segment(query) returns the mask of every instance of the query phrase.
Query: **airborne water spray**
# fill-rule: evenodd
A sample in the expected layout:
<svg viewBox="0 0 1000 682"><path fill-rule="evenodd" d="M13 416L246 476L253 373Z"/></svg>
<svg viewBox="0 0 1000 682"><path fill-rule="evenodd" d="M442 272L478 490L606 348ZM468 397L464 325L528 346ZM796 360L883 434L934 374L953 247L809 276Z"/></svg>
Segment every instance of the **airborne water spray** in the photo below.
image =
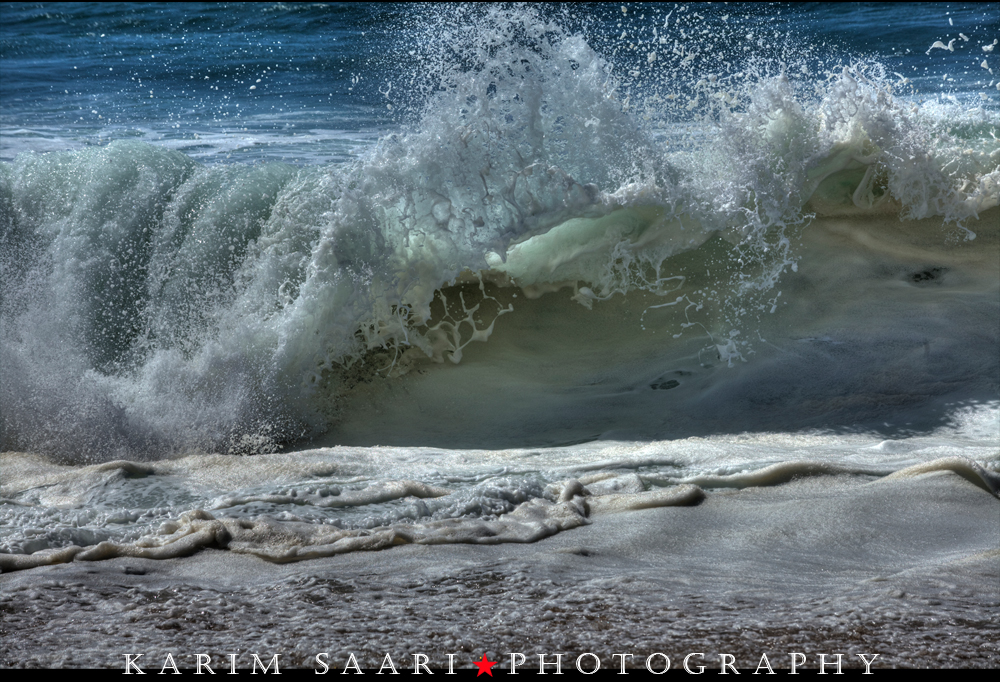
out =
<svg viewBox="0 0 1000 682"><path fill-rule="evenodd" d="M400 372L423 359L457 361L470 341L490 338L519 314L519 303L493 288L564 298L589 308L624 305L630 295L648 294L636 333L658 334L665 353L696 334L703 365L748 359L760 340L760 325L790 300L781 281L797 268L797 242L813 215L897 213L906 218L943 217L964 239L974 236L968 222L997 203L994 106L966 109L960 125L913 100L912 85L870 59L839 57L830 45L783 34L762 17L700 7L624 9L614 18L545 8L467 6L410 16L393 45L407 47L398 75L354 74L348 81L401 123L353 161L297 168L280 163L203 165L164 147L122 140L101 147L45 155L23 154L3 167L3 447L60 453L72 459L151 458L192 451L264 452L335 426L349 384ZM264 93L266 65L251 97Z"/></svg>

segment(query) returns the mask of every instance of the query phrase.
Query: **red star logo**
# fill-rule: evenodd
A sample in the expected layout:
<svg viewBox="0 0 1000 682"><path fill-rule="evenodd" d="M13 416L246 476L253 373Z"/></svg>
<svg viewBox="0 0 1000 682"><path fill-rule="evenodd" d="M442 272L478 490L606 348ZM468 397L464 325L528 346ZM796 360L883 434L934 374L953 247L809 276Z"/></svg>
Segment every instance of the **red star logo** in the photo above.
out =
<svg viewBox="0 0 1000 682"><path fill-rule="evenodd" d="M479 669L477 677L485 673L492 677L492 673L490 669L498 663L488 661L487 656L484 654L481 661L474 661L474 663Z"/></svg>

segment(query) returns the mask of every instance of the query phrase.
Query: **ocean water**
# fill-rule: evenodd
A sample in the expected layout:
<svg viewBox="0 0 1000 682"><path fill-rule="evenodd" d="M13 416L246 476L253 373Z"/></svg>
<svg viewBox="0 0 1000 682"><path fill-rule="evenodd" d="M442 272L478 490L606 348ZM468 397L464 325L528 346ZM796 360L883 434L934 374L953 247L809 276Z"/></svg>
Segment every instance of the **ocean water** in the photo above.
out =
<svg viewBox="0 0 1000 682"><path fill-rule="evenodd" d="M816 496L843 483L952 471L996 497L1000 454L1000 14L983 4L625 5L550 6L102 4L0 5L0 520L0 569L10 570L117 557L172 558L212 547L283 562L410 544L530 542L589 525L602 511L692 504L725 491L816 479Z"/></svg>

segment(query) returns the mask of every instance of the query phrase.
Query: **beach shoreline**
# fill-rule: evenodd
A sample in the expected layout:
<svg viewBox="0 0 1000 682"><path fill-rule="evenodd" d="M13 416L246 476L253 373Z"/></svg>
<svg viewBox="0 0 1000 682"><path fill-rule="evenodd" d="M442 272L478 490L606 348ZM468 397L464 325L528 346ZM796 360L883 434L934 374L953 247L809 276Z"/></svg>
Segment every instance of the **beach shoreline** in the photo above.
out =
<svg viewBox="0 0 1000 682"><path fill-rule="evenodd" d="M642 667L647 656L664 652L678 669L687 653L702 653L709 670L729 653L738 668L756 668L764 654L775 668L788 668L790 652L806 654L805 668L817 667L820 655L844 654L844 667L863 666L856 654L880 654L872 671L892 667L997 667L1000 594L1000 529L995 522L998 498L951 471L940 470L905 478L813 477L775 486L709 493L701 504L595 515L588 524L530 544L405 546L284 564L213 548L165 561L128 558L54 565L0 575L0 625L5 643L3 668L124 668L124 654L143 654L144 670L159 669L169 652L180 668L193 668L196 654L210 654L212 667L227 669L231 654L248 667L255 652L265 663L276 653L283 668L321 668L316 654L338 674L353 653L361 668L379 668L387 653L399 668L411 667L414 653L426 654L431 668L444 668L453 653L455 668L468 668L483 655L508 666L510 653L525 653L528 671L542 654L569 667L585 651L597 655L605 668L618 666L614 653L633 653L629 666Z"/></svg>

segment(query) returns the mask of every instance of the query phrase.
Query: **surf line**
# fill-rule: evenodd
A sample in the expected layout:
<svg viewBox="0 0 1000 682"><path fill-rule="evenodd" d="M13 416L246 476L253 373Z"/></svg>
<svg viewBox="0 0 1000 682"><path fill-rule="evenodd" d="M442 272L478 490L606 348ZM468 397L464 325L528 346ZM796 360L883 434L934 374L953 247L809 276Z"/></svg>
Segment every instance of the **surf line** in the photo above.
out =
<svg viewBox="0 0 1000 682"><path fill-rule="evenodd" d="M603 669L609 670L616 669L618 674L628 674L627 664L633 669L641 670L636 655L631 653L616 653L611 655L611 666L605 667L600 657L594 653L586 652L578 655L574 663L577 672L584 674L592 674ZM827 654L821 653L816 655L819 674L841 674L845 653ZM710 662L702 651L685 654L679 667L689 674L703 674ZM537 674L563 674L563 654L543 654L539 653ZM257 674L258 667L262 673L281 674L279 664L280 654L274 654L265 664L258 654L250 654L250 659L244 663L251 666L251 674ZM661 652L654 652L645 658L645 668L649 673L662 674L671 669L671 657ZM444 668L430 669L430 656L414 652L412 674L431 674L443 672ZM517 670L527 665L527 656L520 652L510 652L508 674L516 674L535 671L533 666L524 670ZM178 654L178 657L194 656L194 674L215 673L210 666L212 659L209 654ZM734 654L718 654L719 674L740 674ZM781 670L794 674L809 663L807 655L801 652L789 652L789 668ZM139 659L146 654L122 654L125 659L125 674L147 674L139 665ZM491 661L485 653L480 660L474 660L473 664L478 668L477 677L485 673L492 677L492 669L499 661ZM168 669L175 674L182 674L172 652L167 652L159 674L165 674ZM352 651L340 673L365 674ZM315 668L315 674L325 674L331 669L328 652L317 653L314 660L323 669ZM762 653L754 673L776 674L766 653ZM387 652L377 674L400 674ZM880 654L855 654L865 666L865 674L872 674L871 665ZM446 674L454 675L456 654L444 654L448 661ZM236 654L229 654L230 674L239 674Z"/></svg>

